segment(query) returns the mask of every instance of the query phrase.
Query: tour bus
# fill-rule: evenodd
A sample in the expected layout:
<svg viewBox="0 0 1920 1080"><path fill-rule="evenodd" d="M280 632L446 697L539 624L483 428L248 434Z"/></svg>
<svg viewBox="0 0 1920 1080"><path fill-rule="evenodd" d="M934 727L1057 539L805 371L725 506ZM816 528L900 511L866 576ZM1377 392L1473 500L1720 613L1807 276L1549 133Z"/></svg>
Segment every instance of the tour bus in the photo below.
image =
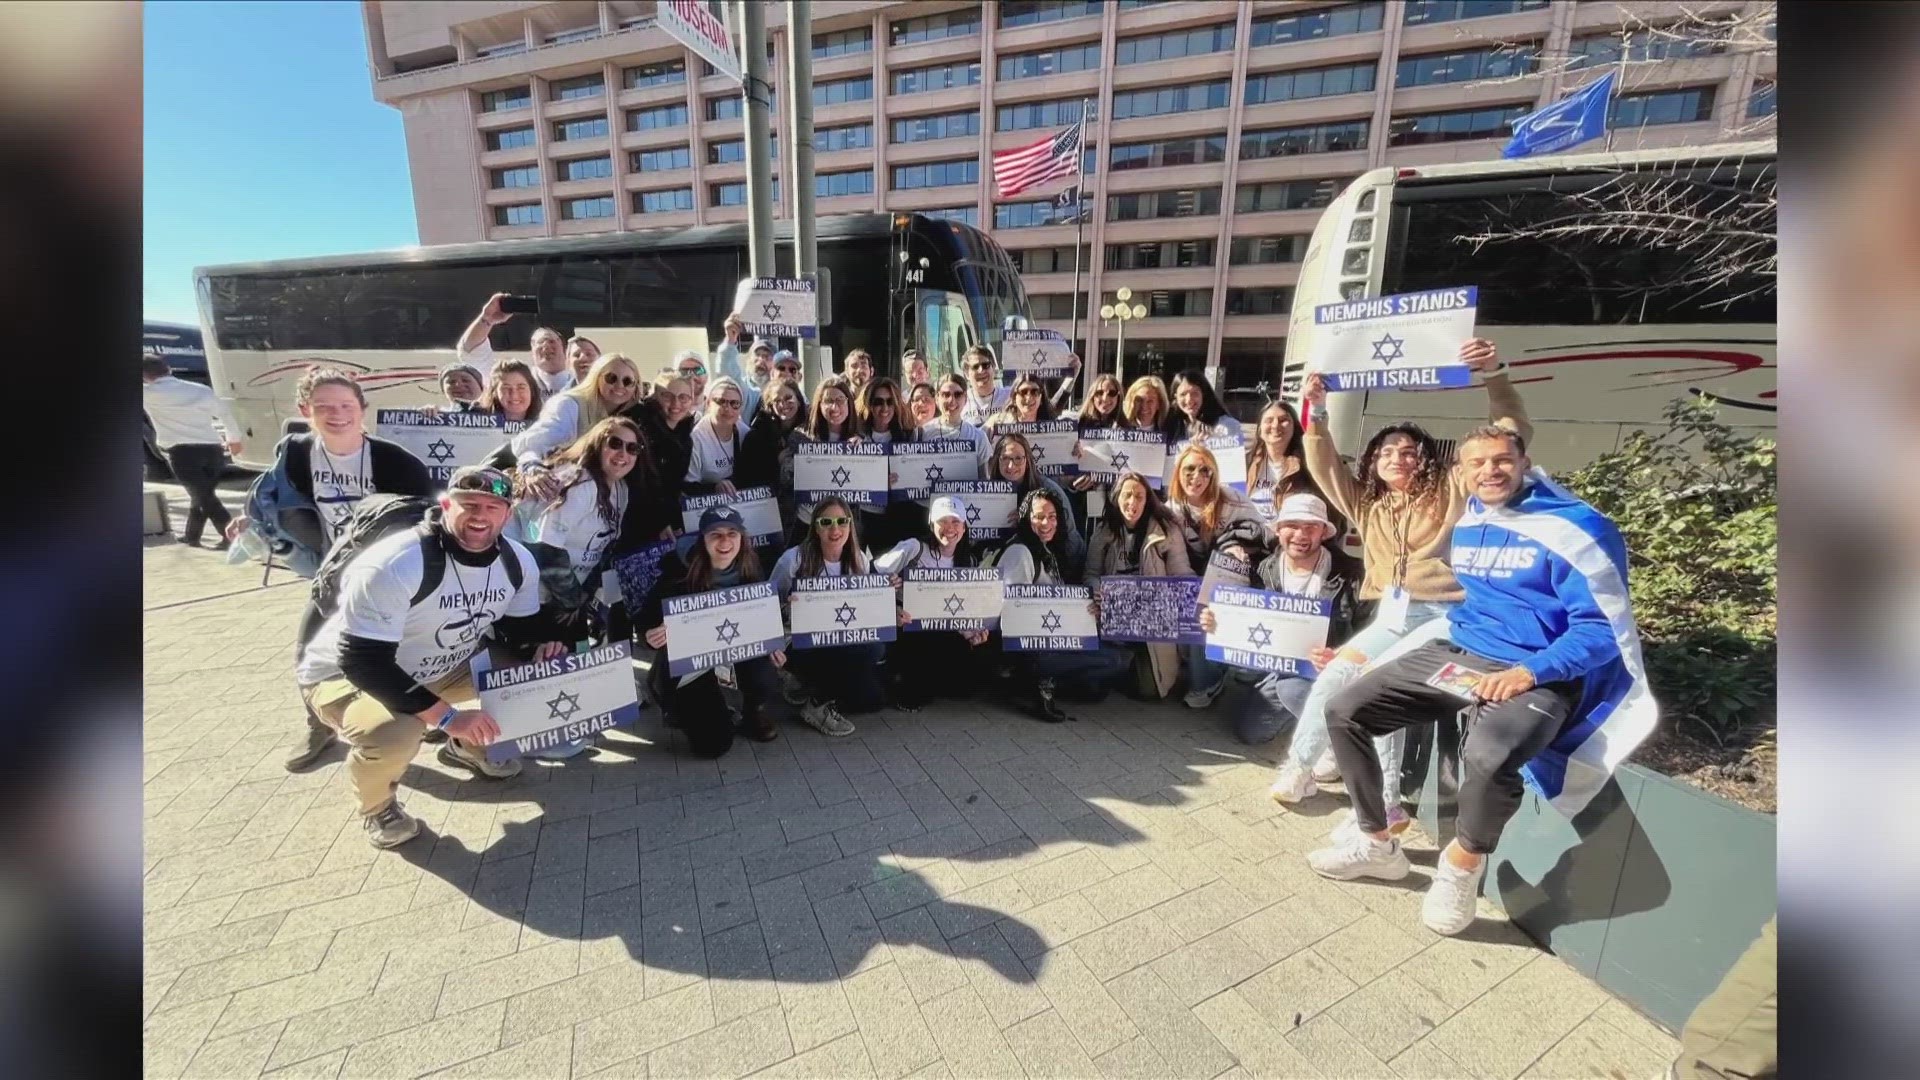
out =
<svg viewBox="0 0 1920 1080"><path fill-rule="evenodd" d="M1771 432L1776 410L1776 294L1770 268L1771 240L1726 280L1700 285L1700 255L1694 247L1619 238L1596 229L1606 213L1645 208L1646 200L1616 194L1626 184L1680 184L1702 197L1771 206L1776 144L1770 140L1702 147L1376 169L1357 178L1324 210L1302 261L1290 321L1282 386L1295 403L1314 349L1315 306L1347 300L1469 285L1478 286L1477 333L1496 343L1537 429L1529 453L1548 472L1574 469L1619 446L1634 429L1660 430L1665 407L1676 397L1711 396L1730 427ZM1358 455L1367 434L1393 422L1414 421L1446 442L1486 418L1485 393L1477 388L1333 393L1328 398L1330 427L1342 454ZM1770 209L1763 232L1773 235Z"/></svg>
<svg viewBox="0 0 1920 1080"><path fill-rule="evenodd" d="M284 421L296 416L293 389L303 370L322 361L357 373L373 407L414 407L438 400L437 373L489 296L496 292L537 297L539 317L515 317L493 335L496 351L525 352L533 329L545 324L568 336L577 327L701 327L717 342L739 282L750 275L745 224L671 230L476 243L195 269L195 283L214 387L231 402L246 443L243 464L266 467ZM819 266L826 272L829 323L821 328L821 368L838 369L838 358L857 347L871 352L878 373L893 373L905 348L921 349L936 375L956 367L960 354L974 343L997 347L1005 329L1026 326L1027 303L1021 278L1004 250L988 236L967 225L913 213L825 216L816 225ZM777 225L776 275L792 274L790 225ZM667 365L664 357L636 357L648 372Z"/></svg>
<svg viewBox="0 0 1920 1080"><path fill-rule="evenodd" d="M144 321L142 350L144 355L157 356L167 360L175 375L180 378L205 384L209 382L208 368L200 329L193 326L149 319Z"/></svg>

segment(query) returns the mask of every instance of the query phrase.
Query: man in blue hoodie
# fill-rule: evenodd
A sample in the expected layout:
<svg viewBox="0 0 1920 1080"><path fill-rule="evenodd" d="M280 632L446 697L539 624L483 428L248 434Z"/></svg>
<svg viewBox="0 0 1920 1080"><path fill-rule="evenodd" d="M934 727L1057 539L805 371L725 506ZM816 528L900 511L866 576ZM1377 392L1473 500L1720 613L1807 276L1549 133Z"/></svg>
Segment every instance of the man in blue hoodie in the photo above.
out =
<svg viewBox="0 0 1920 1080"><path fill-rule="evenodd" d="M1467 710L1457 836L1439 855L1422 919L1435 933L1458 934L1472 922L1485 864L1529 783L1568 816L1578 811L1652 727L1656 718L1628 599L1625 546L1613 522L1530 466L1521 437L1501 427L1482 427L1460 440L1456 469L1471 498L1452 534L1451 564L1466 596L1446 617L1416 631L1328 704L1329 733L1355 809L1352 825L1336 832L1332 846L1310 853L1309 865L1327 877L1400 879L1410 872L1406 857L1389 833L1372 738Z"/></svg>

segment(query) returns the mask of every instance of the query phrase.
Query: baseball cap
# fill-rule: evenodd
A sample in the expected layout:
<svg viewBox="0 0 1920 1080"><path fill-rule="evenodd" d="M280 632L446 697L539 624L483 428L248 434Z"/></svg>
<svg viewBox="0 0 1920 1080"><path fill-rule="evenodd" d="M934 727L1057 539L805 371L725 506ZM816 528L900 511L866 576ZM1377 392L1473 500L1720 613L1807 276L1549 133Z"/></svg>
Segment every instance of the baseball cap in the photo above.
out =
<svg viewBox="0 0 1920 1080"><path fill-rule="evenodd" d="M964 501L955 496L940 496L931 500L927 522L931 525L946 517L954 517L965 523L968 519L968 509Z"/></svg>
<svg viewBox="0 0 1920 1080"><path fill-rule="evenodd" d="M512 501L512 482L502 471L486 466L465 466L456 470L452 475L447 486L448 496L465 493L473 493L489 495L508 502Z"/></svg>
<svg viewBox="0 0 1920 1080"><path fill-rule="evenodd" d="M771 352L775 347L773 342L766 338L755 338L748 352L756 352L760 350L765 349Z"/></svg>
<svg viewBox="0 0 1920 1080"><path fill-rule="evenodd" d="M1285 498L1275 518L1275 523L1292 522L1310 522L1322 525L1330 529L1335 528L1327 515L1325 503L1317 496L1309 493L1296 493Z"/></svg>
<svg viewBox="0 0 1920 1080"><path fill-rule="evenodd" d="M782 349L774 353L773 358L773 364L779 364L785 362L797 362L795 355L792 350Z"/></svg>
<svg viewBox="0 0 1920 1080"><path fill-rule="evenodd" d="M742 517L738 511L729 506L720 505L708 508L703 513L699 521L699 534L703 537L713 530L724 528L730 528L744 535L747 531Z"/></svg>

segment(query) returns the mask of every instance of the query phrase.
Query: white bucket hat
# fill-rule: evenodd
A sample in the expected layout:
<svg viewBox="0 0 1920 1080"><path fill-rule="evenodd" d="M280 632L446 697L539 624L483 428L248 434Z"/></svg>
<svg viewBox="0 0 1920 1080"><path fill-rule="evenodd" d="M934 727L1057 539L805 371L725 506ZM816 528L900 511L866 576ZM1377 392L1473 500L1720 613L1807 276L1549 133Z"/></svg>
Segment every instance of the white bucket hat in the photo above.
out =
<svg viewBox="0 0 1920 1080"><path fill-rule="evenodd" d="M1307 493L1296 493L1285 498L1275 518L1275 524L1309 522L1320 524L1331 531L1336 528L1327 515L1325 503L1318 496Z"/></svg>

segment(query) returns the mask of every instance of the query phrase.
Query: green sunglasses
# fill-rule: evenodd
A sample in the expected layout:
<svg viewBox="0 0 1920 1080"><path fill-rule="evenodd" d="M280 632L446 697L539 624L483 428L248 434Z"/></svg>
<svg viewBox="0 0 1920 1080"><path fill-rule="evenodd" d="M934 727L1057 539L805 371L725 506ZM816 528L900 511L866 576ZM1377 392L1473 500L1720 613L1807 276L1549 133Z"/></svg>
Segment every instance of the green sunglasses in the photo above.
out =
<svg viewBox="0 0 1920 1080"><path fill-rule="evenodd" d="M819 528L829 528L849 526L852 518L843 516L835 517L816 517L813 524Z"/></svg>

